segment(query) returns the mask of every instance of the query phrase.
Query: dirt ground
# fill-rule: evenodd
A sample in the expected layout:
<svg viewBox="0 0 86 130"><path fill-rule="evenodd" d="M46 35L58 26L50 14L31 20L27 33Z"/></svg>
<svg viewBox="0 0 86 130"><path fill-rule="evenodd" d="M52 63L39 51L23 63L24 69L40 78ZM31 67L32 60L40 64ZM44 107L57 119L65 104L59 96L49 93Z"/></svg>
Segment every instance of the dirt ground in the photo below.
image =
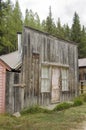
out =
<svg viewBox="0 0 86 130"><path fill-rule="evenodd" d="M82 124L82 126L83 130L86 130L86 122L85 120Z"/></svg>
<svg viewBox="0 0 86 130"><path fill-rule="evenodd" d="M76 128L70 130L86 130L86 121L83 122L76 125Z"/></svg>

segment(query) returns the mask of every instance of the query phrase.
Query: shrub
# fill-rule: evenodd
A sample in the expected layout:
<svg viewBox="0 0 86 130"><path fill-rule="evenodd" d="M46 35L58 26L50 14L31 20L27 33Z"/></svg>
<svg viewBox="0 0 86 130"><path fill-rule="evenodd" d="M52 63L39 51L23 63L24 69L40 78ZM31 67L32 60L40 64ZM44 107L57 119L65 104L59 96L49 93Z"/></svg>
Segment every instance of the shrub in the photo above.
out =
<svg viewBox="0 0 86 130"><path fill-rule="evenodd" d="M84 94L82 94L75 98L74 98L73 102L75 100L79 100L78 99L82 101L82 102L86 102L86 93Z"/></svg>
<svg viewBox="0 0 86 130"><path fill-rule="evenodd" d="M59 111L70 108L71 106L72 108L72 103L63 102L63 103L58 104L54 109L54 111Z"/></svg>
<svg viewBox="0 0 86 130"><path fill-rule="evenodd" d="M43 108L39 107L41 106L36 105L34 106L32 106L22 110L21 113L22 114L27 114L32 113L30 114L37 113L51 113L53 111L51 110L50 110Z"/></svg>
<svg viewBox="0 0 86 130"><path fill-rule="evenodd" d="M79 106L83 104L83 103L82 99L78 98L76 98L75 100L74 98L74 102L73 106Z"/></svg>
<svg viewBox="0 0 86 130"><path fill-rule="evenodd" d="M82 94L79 96L81 100L82 98L83 102L86 102L86 93L84 94Z"/></svg>
<svg viewBox="0 0 86 130"><path fill-rule="evenodd" d="M85 103L86 101L86 94L84 94L83 99Z"/></svg>

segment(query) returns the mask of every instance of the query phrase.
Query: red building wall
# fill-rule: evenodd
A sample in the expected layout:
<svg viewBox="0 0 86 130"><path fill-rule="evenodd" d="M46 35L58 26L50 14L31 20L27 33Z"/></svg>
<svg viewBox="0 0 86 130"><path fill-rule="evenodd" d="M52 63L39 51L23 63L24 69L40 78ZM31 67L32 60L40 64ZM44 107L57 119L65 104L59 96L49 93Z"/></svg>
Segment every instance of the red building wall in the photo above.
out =
<svg viewBox="0 0 86 130"><path fill-rule="evenodd" d="M5 62L0 59L0 113L5 113L5 95L6 93L5 94L6 84L6 70L10 70L10 68Z"/></svg>
<svg viewBox="0 0 86 130"><path fill-rule="evenodd" d="M5 88L6 74L6 68L2 65L0 63L0 113L4 113L5 111Z"/></svg>

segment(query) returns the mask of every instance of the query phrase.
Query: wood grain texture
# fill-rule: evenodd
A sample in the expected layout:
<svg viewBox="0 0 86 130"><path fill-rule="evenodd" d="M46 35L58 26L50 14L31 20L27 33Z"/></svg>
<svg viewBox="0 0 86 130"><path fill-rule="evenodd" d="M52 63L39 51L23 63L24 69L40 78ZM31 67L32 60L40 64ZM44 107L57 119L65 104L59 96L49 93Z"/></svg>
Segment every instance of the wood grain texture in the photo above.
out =
<svg viewBox="0 0 86 130"><path fill-rule="evenodd" d="M23 70L22 73L23 77L22 81L26 84L24 91L24 105L26 106L35 104L46 105L51 103L52 84L52 73L53 67L55 67L59 69L60 73L60 81L59 100L62 101L68 100L72 98L77 95L78 88L77 85L77 72L78 68L77 63L78 63L77 50L77 46L73 44L70 42L59 39L36 30L29 28L25 27L24 30L23 50L24 48L23 57L23 67L22 65ZM46 66L50 68L49 70L50 75L49 79L50 85L50 92L41 92L41 86L42 78L41 80L42 67L45 66ZM62 91L62 77L61 70L62 68L68 70L68 91ZM27 49L24 49L25 48Z"/></svg>

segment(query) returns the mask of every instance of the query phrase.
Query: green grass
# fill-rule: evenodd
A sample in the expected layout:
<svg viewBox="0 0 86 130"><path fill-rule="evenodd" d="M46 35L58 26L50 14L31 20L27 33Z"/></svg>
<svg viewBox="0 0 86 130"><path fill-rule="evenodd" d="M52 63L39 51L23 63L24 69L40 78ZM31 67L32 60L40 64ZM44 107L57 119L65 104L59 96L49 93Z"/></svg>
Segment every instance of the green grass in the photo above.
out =
<svg viewBox="0 0 86 130"><path fill-rule="evenodd" d="M19 117L17 118L11 115L7 114L3 115L0 115L0 130L70 130L72 128L79 128L81 129L81 126L78 124L84 121L86 121L86 95L84 94L85 95L81 95L73 100L73 102L71 103L64 102L57 105L53 110L49 110L42 108L38 106L36 106L30 107L21 111L21 117Z"/></svg>
<svg viewBox="0 0 86 130"><path fill-rule="evenodd" d="M86 120L86 103L83 104L83 105L75 107L71 107L71 108L60 111L56 112L58 111L52 111L51 113L43 112L41 111L36 113L36 112L31 114L29 113L23 113L23 115L22 116L17 118L10 115L0 115L0 130L70 130L70 128L74 128L79 127L79 123L84 120Z"/></svg>

